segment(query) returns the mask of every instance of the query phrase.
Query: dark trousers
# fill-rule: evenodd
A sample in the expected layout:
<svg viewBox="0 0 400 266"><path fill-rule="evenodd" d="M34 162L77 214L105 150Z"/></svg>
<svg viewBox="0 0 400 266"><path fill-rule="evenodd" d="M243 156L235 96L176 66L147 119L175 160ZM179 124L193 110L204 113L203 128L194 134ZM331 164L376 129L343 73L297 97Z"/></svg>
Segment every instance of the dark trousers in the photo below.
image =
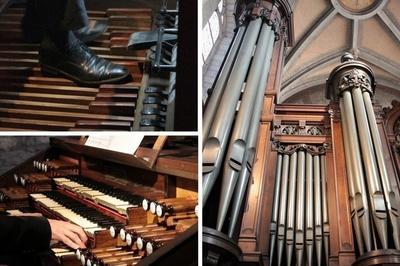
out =
<svg viewBox="0 0 400 266"><path fill-rule="evenodd" d="M33 23L37 24L37 26L46 31L51 32L67 30L76 30L88 25L88 18L84 2L84 0L28 0L26 12L24 19Z"/></svg>

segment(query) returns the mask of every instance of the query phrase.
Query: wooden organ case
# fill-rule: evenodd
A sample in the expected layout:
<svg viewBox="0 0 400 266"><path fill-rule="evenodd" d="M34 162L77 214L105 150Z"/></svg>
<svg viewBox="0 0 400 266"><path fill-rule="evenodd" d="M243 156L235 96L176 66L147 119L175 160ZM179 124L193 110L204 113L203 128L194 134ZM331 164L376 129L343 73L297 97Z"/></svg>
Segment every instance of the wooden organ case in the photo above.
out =
<svg viewBox="0 0 400 266"><path fill-rule="evenodd" d="M66 220L83 227L89 238L86 250L72 250L59 243L51 247L62 265L172 265L176 262L180 265L191 265L197 263L197 215L197 137L145 137L134 156L84 145L86 138L51 138L49 148L1 176L0 207L3 211L15 209L25 212L40 212L49 218Z"/></svg>
<svg viewBox="0 0 400 266"><path fill-rule="evenodd" d="M374 102L375 89L379 91L379 84L375 84L373 71L367 64L354 59L351 54L344 54L341 62L331 73L326 86L328 105L277 104L286 42L284 38L276 39L272 51L272 56L264 59L262 72L257 72L259 46L264 48L263 29L258 26L259 36L257 41L252 34L258 19L275 26L274 20L267 15L273 13L274 7L262 6L267 1L258 1L239 17L251 16L249 20L240 24L204 111L207 131L203 131L203 214L203 261L209 265L400 265L400 217L399 148L400 132L399 128L400 105L394 101L393 108L384 110ZM251 110L248 134L237 135L235 130L245 123L242 118ZM208 124L207 118L212 109L214 101L219 103L218 116ZM221 125L217 119L224 115L223 123L233 123L222 135ZM259 89L252 104L248 104L253 88ZM282 15L282 7L286 1L274 1ZM258 86L252 86L255 73L259 73ZM225 101L234 106L240 101L240 106L229 111ZM247 45L256 46L254 54L246 50ZM258 116L258 97L262 97L261 112ZM258 133L253 141L253 125ZM229 173L237 171L239 178ZM244 37L241 27L247 28ZM232 136L229 143L223 139ZM246 171L248 178L242 179ZM246 61L242 55L249 57Z"/></svg>

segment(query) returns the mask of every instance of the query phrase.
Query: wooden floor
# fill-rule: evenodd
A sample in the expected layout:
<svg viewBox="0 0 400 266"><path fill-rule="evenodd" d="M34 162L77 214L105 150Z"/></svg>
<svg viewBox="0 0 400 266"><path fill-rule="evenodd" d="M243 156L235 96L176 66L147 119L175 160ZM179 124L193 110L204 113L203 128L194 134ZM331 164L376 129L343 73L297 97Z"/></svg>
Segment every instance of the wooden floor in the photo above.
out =
<svg viewBox="0 0 400 266"><path fill-rule="evenodd" d="M89 44L92 50L102 57L124 66L131 70L133 81L127 84L119 85L102 85L97 88L76 86L73 82L63 78L53 77L44 77L41 73L38 61L38 44L28 44L23 41L20 23L25 9L18 7L9 7L0 16L0 130L130 130L133 124L137 97L142 80L141 67L146 55L146 51L128 51L126 47L129 37L133 32L150 30L152 23L152 9L109 9L105 12L101 11L88 11L90 18L98 20L108 20L109 26L107 32L97 40Z"/></svg>

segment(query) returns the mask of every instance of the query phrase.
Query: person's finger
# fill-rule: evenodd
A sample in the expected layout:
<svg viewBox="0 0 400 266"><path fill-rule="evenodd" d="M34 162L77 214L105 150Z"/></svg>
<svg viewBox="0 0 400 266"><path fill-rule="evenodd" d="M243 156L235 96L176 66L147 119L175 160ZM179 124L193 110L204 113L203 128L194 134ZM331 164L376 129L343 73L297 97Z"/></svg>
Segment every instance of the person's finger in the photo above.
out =
<svg viewBox="0 0 400 266"><path fill-rule="evenodd" d="M77 234L71 230L69 229L71 228L66 228L65 233L64 231L65 236L67 236L70 240L81 248L85 248L85 245L80 238L78 234Z"/></svg>
<svg viewBox="0 0 400 266"><path fill-rule="evenodd" d="M71 223L71 227L70 227L72 231L79 235L79 236L82 241L82 242L86 243L88 240L87 236L83 229L80 227L76 225L72 224Z"/></svg>
<svg viewBox="0 0 400 266"><path fill-rule="evenodd" d="M68 246L74 249L78 249L79 247L80 246L76 244L67 237L68 236L63 235L61 238L61 241Z"/></svg>

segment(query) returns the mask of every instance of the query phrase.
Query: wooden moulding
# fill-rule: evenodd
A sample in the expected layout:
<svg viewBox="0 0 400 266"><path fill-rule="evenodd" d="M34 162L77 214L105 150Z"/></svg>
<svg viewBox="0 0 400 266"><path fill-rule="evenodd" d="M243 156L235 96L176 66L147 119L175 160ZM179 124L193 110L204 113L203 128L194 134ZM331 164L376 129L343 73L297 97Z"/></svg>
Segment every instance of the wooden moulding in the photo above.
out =
<svg viewBox="0 0 400 266"><path fill-rule="evenodd" d="M143 169L164 174L173 175L184 178L197 180L197 153L191 150L179 151L174 151L162 150L160 143L165 140L156 141L152 149L151 148L139 147L134 156L130 155L84 145L84 140L65 138L51 138L51 146L60 149L64 152L70 152L82 157L86 156L95 159L105 160L105 158L110 162L116 163L121 165ZM181 156L181 152L188 154L184 157Z"/></svg>
<svg viewBox="0 0 400 266"><path fill-rule="evenodd" d="M141 207L129 207L127 210L127 217L128 225L144 225L148 224L147 212Z"/></svg>
<svg viewBox="0 0 400 266"><path fill-rule="evenodd" d="M357 261L352 265L355 266L374 266L383 265L381 266L388 265L400 265L400 252L399 250L391 249L388 249L384 250L374 250L370 252L366 253L357 259Z"/></svg>
<svg viewBox="0 0 400 266"><path fill-rule="evenodd" d="M117 239L111 237L109 230L101 230L99 231L95 231L94 235L94 239L92 243L91 248L100 248L105 247L116 246L117 242Z"/></svg>
<svg viewBox="0 0 400 266"><path fill-rule="evenodd" d="M343 138L341 125L339 120L331 119L332 150L328 151L326 155L327 179L327 191L329 226L330 224L330 258L329 260L332 265L351 265L355 260L354 242L353 235L352 224L350 214L350 209L347 174L345 162Z"/></svg>
<svg viewBox="0 0 400 266"><path fill-rule="evenodd" d="M266 252L268 250L258 247L267 243L267 235L263 232L267 232L267 226L263 223L261 221L269 222L262 211L264 206L271 206L271 201L266 201L269 195L264 191L265 185L264 180L270 166L269 157L271 151L269 138L270 132L270 123L262 123L259 130L259 134L258 138L255 163L253 169L250 179L250 185L242 220L238 244L242 251L243 261L250 262L261 262L261 254ZM263 228L260 227L262 223Z"/></svg>

